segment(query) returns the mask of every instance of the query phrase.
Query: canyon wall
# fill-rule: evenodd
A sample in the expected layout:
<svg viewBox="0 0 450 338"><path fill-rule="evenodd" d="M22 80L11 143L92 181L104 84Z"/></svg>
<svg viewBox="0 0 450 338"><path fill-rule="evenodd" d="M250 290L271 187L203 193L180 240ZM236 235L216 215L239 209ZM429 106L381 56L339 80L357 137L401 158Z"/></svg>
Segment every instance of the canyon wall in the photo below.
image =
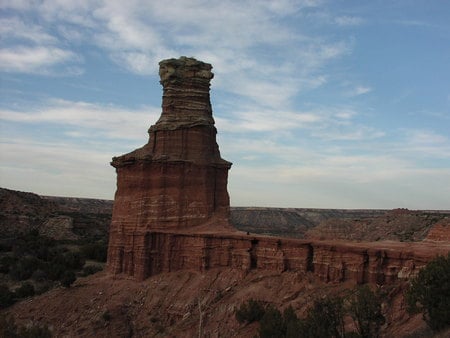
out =
<svg viewBox="0 0 450 338"><path fill-rule="evenodd" d="M113 158L112 164L117 171L117 189L114 203L108 252L108 270L115 274L125 273L141 281L157 273L184 270L202 271L224 267L238 269L244 273L251 270L290 271L312 272L325 282L390 283L400 278L408 278L435 256L449 251L448 241L437 245L431 242L414 244L386 242L347 242L291 239L263 236L255 236L235 230L230 224L229 199L227 188L228 171L232 164L220 158L209 95L210 81L213 77L211 65L189 58L162 60L159 72L163 89L162 112L161 117L149 130L150 138L146 145L127 154Z"/></svg>
<svg viewBox="0 0 450 338"><path fill-rule="evenodd" d="M358 243L344 242L314 241L249 235L236 233L221 234L158 232L145 232L134 244L135 251L121 251L120 260L111 267L117 272L123 272L140 280L159 273L183 270L204 271L215 268L235 268L245 273L251 270L267 270L280 272L289 271L311 272L325 282L338 282L351 281L358 284L366 283L389 284L401 279L407 279L416 274L423 266L437 255L445 255L449 250L449 246L444 244L379 242L362 242Z"/></svg>

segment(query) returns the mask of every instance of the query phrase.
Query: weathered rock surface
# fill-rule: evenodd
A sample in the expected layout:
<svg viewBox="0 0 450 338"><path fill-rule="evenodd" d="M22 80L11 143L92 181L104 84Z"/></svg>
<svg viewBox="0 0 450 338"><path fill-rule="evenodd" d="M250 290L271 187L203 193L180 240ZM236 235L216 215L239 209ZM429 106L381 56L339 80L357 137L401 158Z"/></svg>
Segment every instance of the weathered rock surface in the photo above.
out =
<svg viewBox="0 0 450 338"><path fill-rule="evenodd" d="M445 242L450 242L450 217L446 217L446 218L441 220L432 227L427 236L426 240L430 241Z"/></svg>
<svg viewBox="0 0 450 338"><path fill-rule="evenodd" d="M315 241L259 236L251 236L235 233L186 233L164 232L148 232L144 237L142 242L135 242L136 250L133 254L134 261L124 260L123 272L140 280L159 273L183 270L205 271L215 268L228 268L239 269L245 273L255 270L273 271L279 273L287 271L311 272L325 282L343 282L347 281L358 284L368 283L377 284L389 284L412 277L428 262L438 255L446 255L450 250L450 243L426 243L373 242Z"/></svg>
<svg viewBox="0 0 450 338"><path fill-rule="evenodd" d="M114 273L125 272L145 277L145 247L148 243L148 231L165 230L188 230L196 226L208 224L210 228L220 229L229 226L229 198L227 190L228 171L232 164L221 158L216 139L216 133L209 95L210 81L213 77L212 65L190 58L182 57L178 59L170 59L160 62L160 76L163 89L162 112L160 119L149 130L150 138L146 145L128 154L113 158L112 164L117 170L117 185L110 234L108 265Z"/></svg>
<svg viewBox="0 0 450 338"><path fill-rule="evenodd" d="M108 254L108 269L115 274L124 273L141 280L160 273L184 270L204 271L215 268L232 268L247 272L252 270L312 272L325 282L388 283L409 277L436 255L448 252L450 248L446 243L437 246L432 243L410 244L325 242L314 240L299 240L249 235L231 228L229 221L229 200L227 190L227 175L231 164L220 157L209 96L209 83L212 78L211 65L189 58L164 60L160 64L160 75L163 88L162 116L149 130L150 138L146 145L128 154L113 158L112 164L117 170L117 188L114 205ZM375 214L381 211L362 211L336 228L346 233L355 233L358 240L367 238L368 234L377 235L380 222L354 219L368 213ZM406 222L413 223L414 231L420 232L423 237L434 222L434 218L423 227L423 220L417 221L409 211L400 209L385 217L385 223L392 227L394 232ZM314 225L294 210L279 222L295 219L307 227ZM390 221L402 217L398 225ZM340 238L334 231L332 239Z"/></svg>

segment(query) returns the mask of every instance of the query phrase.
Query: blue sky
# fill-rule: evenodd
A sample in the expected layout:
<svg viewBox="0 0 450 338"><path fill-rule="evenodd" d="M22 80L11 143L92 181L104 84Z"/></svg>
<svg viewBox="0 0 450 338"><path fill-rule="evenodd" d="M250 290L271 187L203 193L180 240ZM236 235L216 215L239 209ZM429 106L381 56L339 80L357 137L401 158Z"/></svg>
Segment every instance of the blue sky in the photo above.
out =
<svg viewBox="0 0 450 338"><path fill-rule="evenodd" d="M158 1L131 0L126 2L113 0L73 1L38 1L2 0L0 19L0 186L42 194L113 199L116 175L109 163L112 157L131 151L147 142L147 128L159 118L162 91L158 75L158 62L166 58L190 56L212 64L214 74L211 96L222 157L234 163L229 175L231 205L289 207L450 209L450 1L318 1L313 0L237 1L212 0Z"/></svg>

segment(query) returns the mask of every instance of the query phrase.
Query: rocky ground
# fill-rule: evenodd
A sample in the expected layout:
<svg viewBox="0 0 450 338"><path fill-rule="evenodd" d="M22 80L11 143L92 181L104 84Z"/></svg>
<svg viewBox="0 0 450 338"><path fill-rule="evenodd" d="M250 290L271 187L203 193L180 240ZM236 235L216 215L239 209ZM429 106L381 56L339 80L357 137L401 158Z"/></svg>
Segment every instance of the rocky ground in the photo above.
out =
<svg viewBox="0 0 450 338"><path fill-rule="evenodd" d="M235 309L248 299L253 298L273 304L281 310L291 305L301 317L312 303L313 299L329 294L343 294L346 290L354 288L353 284L326 284L319 281L311 274L289 272L281 273L254 271L244 274L240 271L225 269L215 269L203 273L186 271L160 274L139 283L122 275L114 277L104 272L78 280L70 289L59 288L37 297L18 303L7 311L15 317L18 324L26 325L31 323L48 324L56 337L249 337L253 337L256 332L258 324L240 325L235 318ZM385 287L385 293L389 295L384 305L386 323L383 327L383 337L401 337L428 332L420 315L410 316L404 311L405 306L402 294L404 285ZM348 330L353 328L351 318L346 319Z"/></svg>
<svg viewBox="0 0 450 338"><path fill-rule="evenodd" d="M256 271L246 272L228 269L211 269L203 273L192 271L182 271L158 274L139 283L126 276L113 276L105 272L78 279L71 288L56 288L46 293L22 301L1 312L14 316L18 324L48 324L55 337L254 337L258 324L240 325L235 318L235 309L246 300L254 298L273 304L281 310L291 305L299 316L303 315L314 299L329 294L340 294L356 286L351 283L323 283L313 273ZM356 241L375 241L390 240L393 245L401 245L400 241L430 241L441 249L450 246L449 211L369 210L297 209L260 208L232 208L232 222L238 229L250 232L313 239L336 239ZM112 201L53 197L44 197L0 188L0 237L5 239L36 228L43 234L59 239L106 239L112 210ZM384 337L427 337L431 335L420 315L412 316L407 314L403 296L405 281L382 287L387 296L383 308L387 320L382 332ZM347 317L347 327L352 329L352 321Z"/></svg>

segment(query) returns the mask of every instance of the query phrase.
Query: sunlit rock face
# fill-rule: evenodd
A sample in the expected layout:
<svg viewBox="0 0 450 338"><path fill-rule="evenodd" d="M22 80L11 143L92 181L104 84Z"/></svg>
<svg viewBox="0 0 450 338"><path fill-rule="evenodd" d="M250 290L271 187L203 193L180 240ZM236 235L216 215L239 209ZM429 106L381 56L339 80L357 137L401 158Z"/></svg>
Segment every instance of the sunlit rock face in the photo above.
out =
<svg viewBox="0 0 450 338"><path fill-rule="evenodd" d="M216 141L216 130L213 119L209 93L211 80L213 76L211 65L192 58L183 57L161 61L159 74L163 88L162 111L161 117L149 130L149 140L146 145L127 154L113 158L112 164L117 170L117 185L110 236L109 265L116 271L130 270L125 266L136 264L135 257L139 247L143 244L143 237L147 231L161 230L166 231L187 230L198 225L208 225L212 227L229 227L229 196L227 190L228 171L232 164L222 159Z"/></svg>

